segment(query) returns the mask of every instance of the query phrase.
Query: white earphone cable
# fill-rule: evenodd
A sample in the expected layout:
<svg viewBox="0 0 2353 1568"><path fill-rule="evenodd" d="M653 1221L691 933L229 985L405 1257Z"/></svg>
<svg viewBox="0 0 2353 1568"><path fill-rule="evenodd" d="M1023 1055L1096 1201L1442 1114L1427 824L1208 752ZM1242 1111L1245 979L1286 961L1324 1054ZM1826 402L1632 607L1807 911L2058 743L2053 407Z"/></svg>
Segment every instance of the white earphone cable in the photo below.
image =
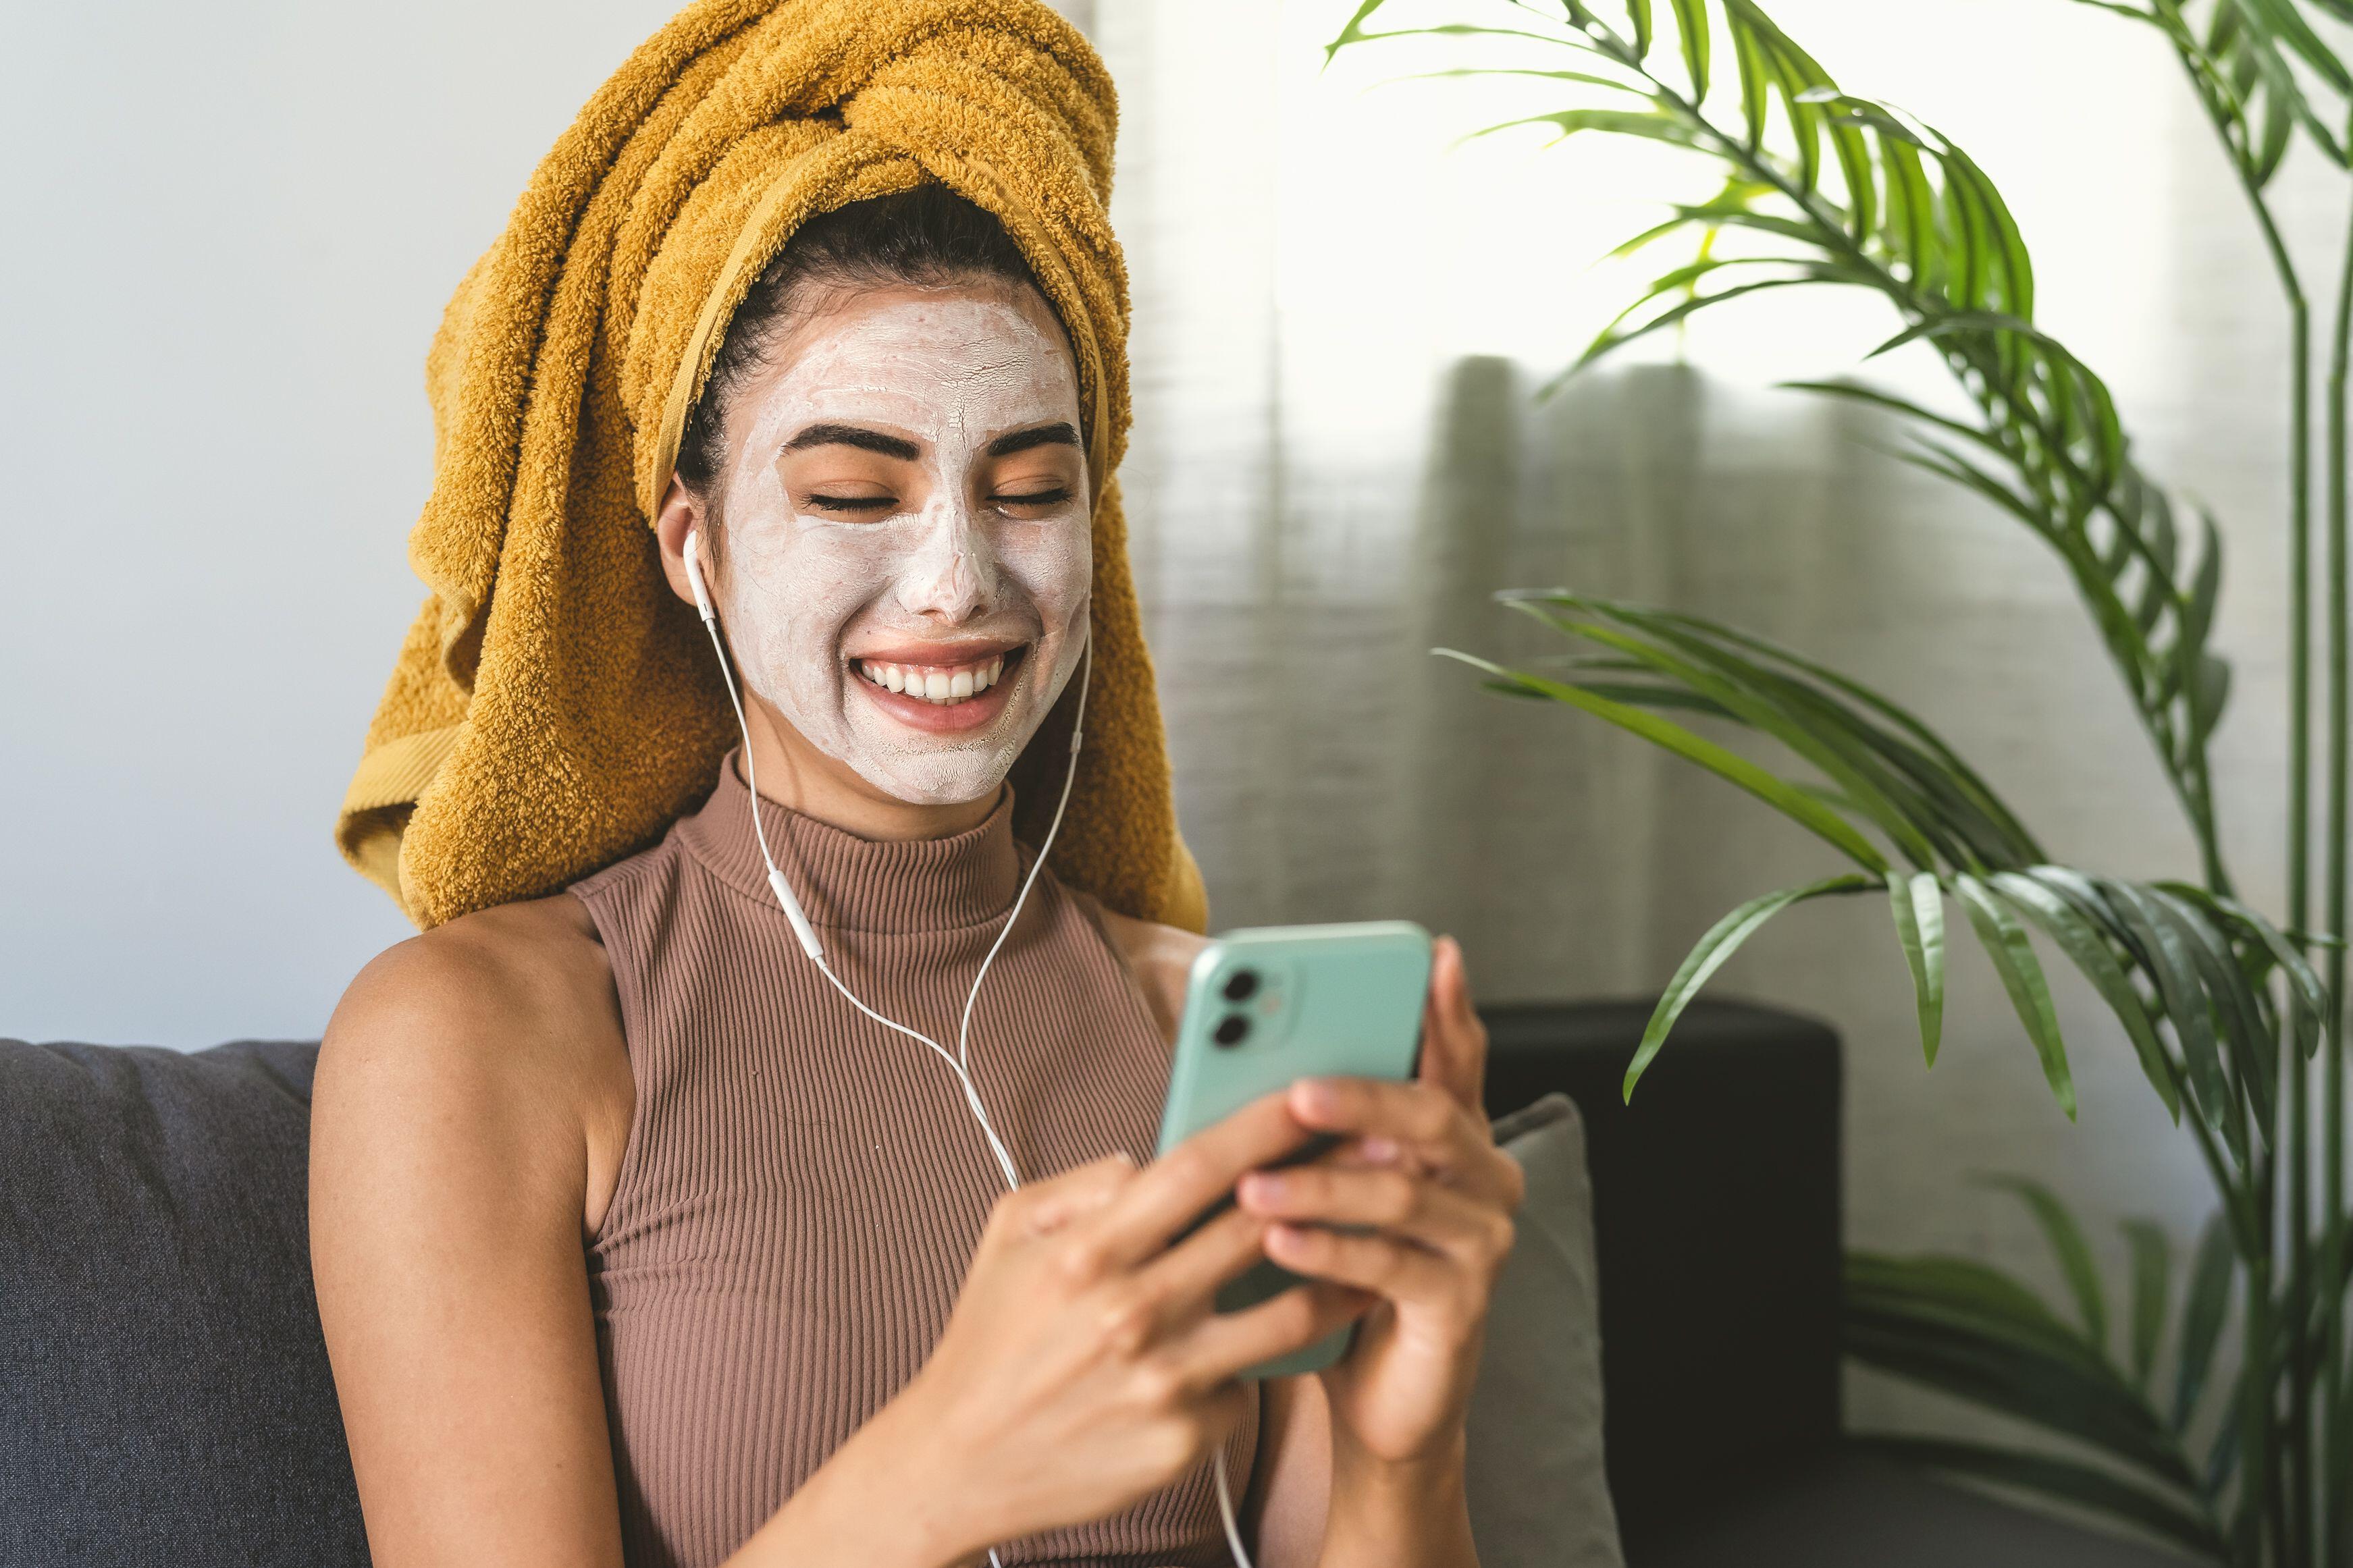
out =
<svg viewBox="0 0 2353 1568"><path fill-rule="evenodd" d="M1071 796L1083 734L1083 720L1091 681L1092 663L1092 633L1090 628L1082 651L1080 689L1071 734L1069 742L1065 780L1055 812L1014 906L1014 915L1006 921L983 961L966 1001L959 1025L957 1052L959 1064L969 1070L969 1032L974 1010L983 980L1010 933L1019 911L1046 861L1061 823Z"/></svg>
<svg viewBox="0 0 2353 1568"><path fill-rule="evenodd" d="M841 980L813 940L804 940L814 965L853 1007L871 1020L920 1043L937 1054L957 1079L971 1110L1010 1189L1019 1185L1017 1167L989 1120L965 1063L933 1038L882 1015L860 999ZM765 837L757 805L756 766L747 720L714 616L705 616L705 625L723 668L723 681L744 739L744 755L750 814L755 838L773 887L783 879ZM779 903L797 929L807 922L797 908L779 895ZM1028 895L1029 884L1026 882L1006 924L1008 932ZM972 1003L969 997L965 1014L968 1025ZM1054 825L1059 827L1060 810L1059 806ZM1071 769L1074 778L1075 755Z"/></svg>
<svg viewBox="0 0 2353 1568"><path fill-rule="evenodd" d="M1253 1568L1252 1561L1242 1541L1227 1471L1225 1448L1221 1446L1215 1450L1212 1468L1221 1523L1237 1568Z"/></svg>
<svg viewBox="0 0 2353 1568"><path fill-rule="evenodd" d="M955 1078L1010 1191L1021 1185L1016 1163L989 1120L969 1069L970 1025L982 983L1018 921L1060 831L1074 784L1092 674L1092 628L1083 646L1081 682L1062 789L1053 816L1008 917L980 965L962 1011L955 1054L929 1037L882 1015L860 999L836 973L774 858L759 812L755 759L746 714L700 567L698 531L689 532L683 552L690 583L723 672L723 679L744 740L744 759L752 826L772 890L810 960L838 992L861 1015L926 1047L943 1060ZM1221 1523L1237 1568L1254 1568L1240 1534L1228 1476L1224 1447L1214 1451L1212 1468ZM1004 1568L994 1546L987 1552L992 1568Z"/></svg>

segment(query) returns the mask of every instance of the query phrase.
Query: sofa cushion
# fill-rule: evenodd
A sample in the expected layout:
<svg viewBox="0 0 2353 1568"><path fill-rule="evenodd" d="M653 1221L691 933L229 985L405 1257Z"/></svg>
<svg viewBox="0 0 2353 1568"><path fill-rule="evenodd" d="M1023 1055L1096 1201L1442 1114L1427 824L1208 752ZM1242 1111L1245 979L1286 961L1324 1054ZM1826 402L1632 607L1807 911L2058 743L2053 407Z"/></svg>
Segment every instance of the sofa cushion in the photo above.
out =
<svg viewBox="0 0 2353 1568"><path fill-rule="evenodd" d="M368 1561L356 1493L310 1283L306 1163L313 1045L244 1042L199 1052L0 1041L0 1563L338 1568ZM1557 1094L1495 1123L1496 1137L1529 1178L1514 1251L1499 1282L1472 1414L1470 1484L1473 1522L1486 1568L1621 1568L1601 1453L1601 1390L1590 1194L1581 1123L1571 1102Z"/></svg>
<svg viewBox="0 0 2353 1568"><path fill-rule="evenodd" d="M314 1046L240 1042L200 1053L0 1041L0 1563L336 1568L367 1562L357 1498L311 1291L305 1228L308 1101Z"/></svg>
<svg viewBox="0 0 2353 1568"><path fill-rule="evenodd" d="M1689 1521L1696 1500L1720 1498L1764 1468L1835 1451L1841 1425L1841 1042L1826 1025L1778 1011L1704 995L1690 1005L1630 1102L1622 1090L1625 1073L1654 1007L1651 1002L1506 1005L1482 1009L1491 1037L1486 1103L1498 1117L1550 1091L1567 1092L1580 1111L1593 1186L1594 1237L1601 1289L1606 1433L1612 1496L1629 1558L1641 1565L1645 1535Z"/></svg>
<svg viewBox="0 0 2353 1568"><path fill-rule="evenodd" d="M1581 1118L1567 1095L1552 1094L1493 1123L1496 1140L1521 1165L1528 1182L1513 1252L1497 1283L1470 1415L1467 1481L1474 1537L1483 1568L1623 1568L1617 1525L1604 1466L1602 1371L1592 1200Z"/></svg>

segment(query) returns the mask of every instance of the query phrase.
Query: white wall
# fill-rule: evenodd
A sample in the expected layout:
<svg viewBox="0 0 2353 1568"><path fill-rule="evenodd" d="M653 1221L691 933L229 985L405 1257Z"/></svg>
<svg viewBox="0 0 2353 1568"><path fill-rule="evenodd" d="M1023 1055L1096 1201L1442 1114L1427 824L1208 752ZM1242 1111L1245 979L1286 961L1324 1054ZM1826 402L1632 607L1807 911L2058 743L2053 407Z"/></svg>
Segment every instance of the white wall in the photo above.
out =
<svg viewBox="0 0 2353 1568"><path fill-rule="evenodd" d="M132 0L114 5L0 5L0 461L15 492L0 595L0 1036L198 1046L237 1036L315 1037L353 972L410 929L386 897L345 868L331 841L334 814L401 635L424 595L405 560L406 535L430 486L430 425L422 388L424 353L449 289L498 231L534 164L597 84L677 8L670 0L425 0L387 7L228 0L200 5Z"/></svg>
<svg viewBox="0 0 2353 1568"><path fill-rule="evenodd" d="M497 231L533 165L591 90L671 9L663 0L534 0L482 6L434 0L379 8L233 0L198 6L139 0L128 5L1 6L0 189L0 468L12 479L0 611L0 1034L194 1046L239 1035L314 1036L354 969L409 928L386 898L343 866L330 838L335 810L400 636L424 592L405 563L405 537L430 483L422 355L448 290Z"/></svg>

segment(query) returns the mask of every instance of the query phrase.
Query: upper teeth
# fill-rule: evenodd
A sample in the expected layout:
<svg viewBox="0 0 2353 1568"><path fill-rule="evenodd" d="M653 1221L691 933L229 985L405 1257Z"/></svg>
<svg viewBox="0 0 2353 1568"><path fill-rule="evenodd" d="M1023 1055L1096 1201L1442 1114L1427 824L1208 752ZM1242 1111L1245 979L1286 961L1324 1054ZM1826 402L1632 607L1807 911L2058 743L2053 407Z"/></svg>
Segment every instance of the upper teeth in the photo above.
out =
<svg viewBox="0 0 2353 1568"><path fill-rule="evenodd" d="M944 706L964 701L992 686L1001 678L1005 657L999 654L981 662L955 666L915 666L865 659L857 662L862 677L889 689Z"/></svg>

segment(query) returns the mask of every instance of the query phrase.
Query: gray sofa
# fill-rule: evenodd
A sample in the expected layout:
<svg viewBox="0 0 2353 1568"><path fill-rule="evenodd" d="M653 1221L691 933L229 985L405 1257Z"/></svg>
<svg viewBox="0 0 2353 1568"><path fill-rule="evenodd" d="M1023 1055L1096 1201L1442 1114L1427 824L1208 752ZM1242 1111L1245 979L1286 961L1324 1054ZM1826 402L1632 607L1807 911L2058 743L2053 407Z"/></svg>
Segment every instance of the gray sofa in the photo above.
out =
<svg viewBox="0 0 2353 1568"><path fill-rule="evenodd" d="M365 1544L307 1274L304 1171L312 1045L244 1042L195 1052L0 1041L0 1565L335 1565L365 1563ZM2168 1560L1841 1451L1838 1427L1839 1042L1822 1025L1733 1003L1694 1006L1630 1108L1615 1092L1646 1008L1635 1003L1492 1009L1491 1109L1503 1113L1552 1091L1570 1094L1584 1116L1594 1199L1609 1479L1631 1568L1981 1564L2128 1568Z"/></svg>

